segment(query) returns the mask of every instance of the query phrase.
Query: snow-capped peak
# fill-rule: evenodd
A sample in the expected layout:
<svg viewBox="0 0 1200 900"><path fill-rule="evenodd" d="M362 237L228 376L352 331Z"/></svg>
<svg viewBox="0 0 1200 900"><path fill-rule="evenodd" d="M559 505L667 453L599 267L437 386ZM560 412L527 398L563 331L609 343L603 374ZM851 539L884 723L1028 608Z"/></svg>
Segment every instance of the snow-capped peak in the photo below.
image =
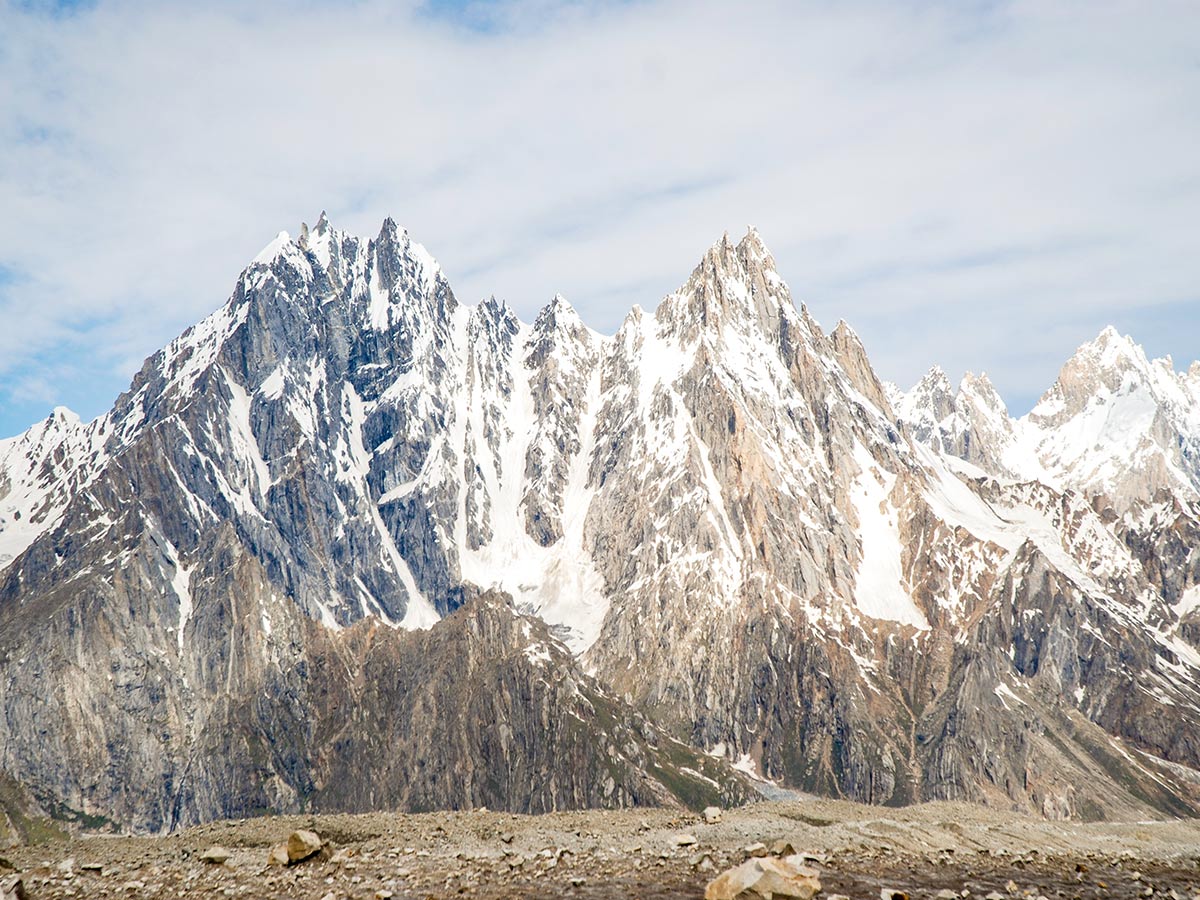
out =
<svg viewBox="0 0 1200 900"><path fill-rule="evenodd" d="M332 230L327 214L323 209L315 225L310 229L307 223L301 223L301 230L296 242L304 250L312 250L314 244L318 244L323 240L327 240Z"/></svg>
<svg viewBox="0 0 1200 900"><path fill-rule="evenodd" d="M0 570L27 548L36 538L56 524L72 494L96 472L104 461L104 418L84 426L76 413L59 405L49 416L20 435L0 441Z"/></svg>
<svg viewBox="0 0 1200 900"><path fill-rule="evenodd" d="M654 313L658 321L687 340L695 339L703 331L719 335L731 329L749 337L766 338L768 344L778 345L782 322L795 320L796 312L786 285L776 271L774 261L757 233L752 230L735 246L726 233L707 250L687 281L680 289L664 298Z"/></svg>
<svg viewBox="0 0 1200 900"><path fill-rule="evenodd" d="M934 364L913 389L925 393L948 393L952 391L951 383L947 374L940 365Z"/></svg>
<svg viewBox="0 0 1200 900"><path fill-rule="evenodd" d="M1129 336L1121 334L1111 325L1104 328L1095 339L1080 346L1071 362L1081 366L1089 364L1104 369L1124 368L1130 366L1143 368L1149 364L1147 358L1141 347Z"/></svg>
<svg viewBox="0 0 1200 900"><path fill-rule="evenodd" d="M1200 366L1194 364L1186 374L1176 372L1169 358L1151 360L1133 339L1110 326L1078 348L1031 412L1014 421L987 376L965 375L952 399L947 380L936 366L916 387L895 399L892 406L915 440L972 463L994 476L1043 482L1057 489L1071 488L1089 495L1102 495L1117 508L1126 508L1139 499L1148 500L1164 488L1186 498L1200 495Z"/></svg>
<svg viewBox="0 0 1200 900"><path fill-rule="evenodd" d="M978 375L968 371L964 375L960 382L958 389L958 395L963 398L970 398L988 409L1001 413L1007 418L1007 406L985 372Z"/></svg>
<svg viewBox="0 0 1200 900"><path fill-rule="evenodd" d="M1169 360L1149 360L1141 346L1135 343L1131 337L1122 335L1109 325L1093 340L1081 345L1062 368L1055 383L1041 398L1029 417L1032 421L1050 424L1078 414L1100 394L1128 396L1142 389L1159 401L1186 401L1180 394L1181 382Z"/></svg>
<svg viewBox="0 0 1200 900"><path fill-rule="evenodd" d="M253 259L251 264L264 265L269 265L291 241L290 234L286 231L280 231L273 240L268 243Z"/></svg>
<svg viewBox="0 0 1200 900"><path fill-rule="evenodd" d="M954 395L950 380L940 366L934 365L911 390L902 394L894 404L894 410L901 419L911 424L921 423L926 426L931 426L939 422L949 414Z"/></svg>
<svg viewBox="0 0 1200 900"><path fill-rule="evenodd" d="M1141 346L1109 326L1097 338L1081 346L1062 369L1057 380L1022 423L1039 462L1059 483L1108 497L1117 507L1126 507L1137 498L1148 499L1164 488L1195 497L1200 487L1200 386L1186 375L1176 374L1170 359L1149 360Z"/></svg>
<svg viewBox="0 0 1200 900"><path fill-rule="evenodd" d="M769 258L770 256L763 241L760 233L754 225L748 225L746 234L739 243L739 247L745 248L746 252L753 253L764 258Z"/></svg>
<svg viewBox="0 0 1200 900"><path fill-rule="evenodd" d="M578 318L578 313L565 297L560 293L556 292L549 303L543 308L543 312L548 312L556 317L561 316L565 316L571 318Z"/></svg>
<svg viewBox="0 0 1200 900"><path fill-rule="evenodd" d="M559 331L571 333L576 333L582 330L588 330L574 307L560 294L556 293L550 302L540 310L533 322L533 331L538 334L555 332Z"/></svg>
<svg viewBox="0 0 1200 900"><path fill-rule="evenodd" d="M64 406L55 406L52 412L51 419L56 423L66 427L75 427L79 425L81 421L79 416L72 410Z"/></svg>
<svg viewBox="0 0 1200 900"><path fill-rule="evenodd" d="M389 217L383 223L377 241L377 252L389 250L394 252L397 258L411 261L412 265L409 275L424 288L431 291L434 283L442 274L441 267L425 247L413 240L407 230L396 225L395 221Z"/></svg>

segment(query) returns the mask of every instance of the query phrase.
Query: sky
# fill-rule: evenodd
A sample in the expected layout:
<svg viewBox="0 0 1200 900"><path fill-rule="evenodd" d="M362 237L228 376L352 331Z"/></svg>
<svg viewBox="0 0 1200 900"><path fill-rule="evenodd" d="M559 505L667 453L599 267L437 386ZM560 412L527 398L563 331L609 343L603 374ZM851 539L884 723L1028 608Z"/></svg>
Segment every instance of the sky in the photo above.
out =
<svg viewBox="0 0 1200 900"><path fill-rule="evenodd" d="M15 434L63 404L89 419L105 411L149 354L225 302L245 264L282 229L293 233L326 210L335 227L372 237L390 215L436 256L461 301L503 298L527 320L560 291L592 327L611 334L634 303L650 308L680 284L714 240L757 226L796 298L829 330L843 318L861 335L879 376L909 387L934 363L954 377L986 370L1015 414L1026 413L1076 347L1110 324L1181 369L1200 355L1200 2L949 0L678 2L671 0L521 0L438 2L57 2L0 0L0 435Z"/></svg>

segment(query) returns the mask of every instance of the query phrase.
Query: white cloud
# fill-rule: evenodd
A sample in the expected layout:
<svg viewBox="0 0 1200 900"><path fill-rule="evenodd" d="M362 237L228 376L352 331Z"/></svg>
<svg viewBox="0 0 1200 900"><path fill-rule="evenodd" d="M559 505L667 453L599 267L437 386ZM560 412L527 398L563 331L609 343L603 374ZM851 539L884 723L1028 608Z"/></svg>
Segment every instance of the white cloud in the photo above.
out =
<svg viewBox="0 0 1200 900"><path fill-rule="evenodd" d="M1200 258L1196 245L1200 192L1200 9L1193 3L706 3L663 1L621 4L518 3L450 16L371 3L170 6L116 2L57 18L0 6L0 266L11 275L0 283L0 375L10 393L36 359L52 378L56 354L73 358L61 371L60 400L88 404L70 373L101 372L118 392L130 365L222 302L242 265L275 233L327 208L336 225L372 236L390 213L437 255L464 301L496 293L528 317L557 290L571 298L591 325L611 331L634 301L649 306L684 279L709 242L752 221L760 228L797 296L828 326L843 316L862 334L882 375L907 383L935 360L949 369L986 368L1004 392L1022 402L1046 386L1070 349L1112 320L1158 351L1189 359L1200 344Z"/></svg>

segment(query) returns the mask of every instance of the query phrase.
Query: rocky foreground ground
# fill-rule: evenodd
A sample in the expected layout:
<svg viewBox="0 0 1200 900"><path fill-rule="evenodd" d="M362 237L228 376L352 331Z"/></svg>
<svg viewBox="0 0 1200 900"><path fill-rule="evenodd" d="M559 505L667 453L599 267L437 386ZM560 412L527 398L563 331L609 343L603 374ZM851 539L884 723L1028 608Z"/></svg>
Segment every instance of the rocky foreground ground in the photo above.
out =
<svg viewBox="0 0 1200 900"><path fill-rule="evenodd" d="M524 817L490 811L265 818L209 824L164 837L82 837L5 850L0 876L19 874L28 898L179 898L206 896L374 900L378 898L701 898L708 883L720 872L756 854L790 845L819 872L822 899L836 895L865 900L901 893L914 900L950 900L951 893L967 900L1057 900L1061 898L1146 898L1200 900L1200 821L1053 823L964 805L939 803L894 810L823 800L762 803L721 813L719 822L670 810L588 811ZM271 849L299 828L315 831L328 843L323 852L292 866L267 865ZM203 860L214 846L229 853L224 863Z"/></svg>

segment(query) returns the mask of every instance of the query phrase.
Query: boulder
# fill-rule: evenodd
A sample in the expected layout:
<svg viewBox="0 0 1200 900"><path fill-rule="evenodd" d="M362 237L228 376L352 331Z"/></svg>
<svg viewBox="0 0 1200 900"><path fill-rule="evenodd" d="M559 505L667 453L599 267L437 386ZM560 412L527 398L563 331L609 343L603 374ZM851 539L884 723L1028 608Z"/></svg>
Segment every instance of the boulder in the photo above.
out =
<svg viewBox="0 0 1200 900"><path fill-rule="evenodd" d="M228 849L220 846L212 846L202 852L199 858L202 862L219 865L225 863L232 855Z"/></svg>
<svg viewBox="0 0 1200 900"><path fill-rule="evenodd" d="M704 900L809 900L822 889L815 870L804 865L801 857L793 856L782 859L755 857L724 872L707 885Z"/></svg>
<svg viewBox="0 0 1200 900"><path fill-rule="evenodd" d="M718 824L722 819L722 811L717 806L709 806L704 809L703 814L706 824Z"/></svg>
<svg viewBox="0 0 1200 900"><path fill-rule="evenodd" d="M269 853L267 861L267 866L284 866L289 865L288 846L285 842L273 846Z"/></svg>
<svg viewBox="0 0 1200 900"><path fill-rule="evenodd" d="M315 832L307 830L298 830L291 833L287 841L286 847L288 860L288 864L294 864L305 860L319 852L322 847L322 840Z"/></svg>

